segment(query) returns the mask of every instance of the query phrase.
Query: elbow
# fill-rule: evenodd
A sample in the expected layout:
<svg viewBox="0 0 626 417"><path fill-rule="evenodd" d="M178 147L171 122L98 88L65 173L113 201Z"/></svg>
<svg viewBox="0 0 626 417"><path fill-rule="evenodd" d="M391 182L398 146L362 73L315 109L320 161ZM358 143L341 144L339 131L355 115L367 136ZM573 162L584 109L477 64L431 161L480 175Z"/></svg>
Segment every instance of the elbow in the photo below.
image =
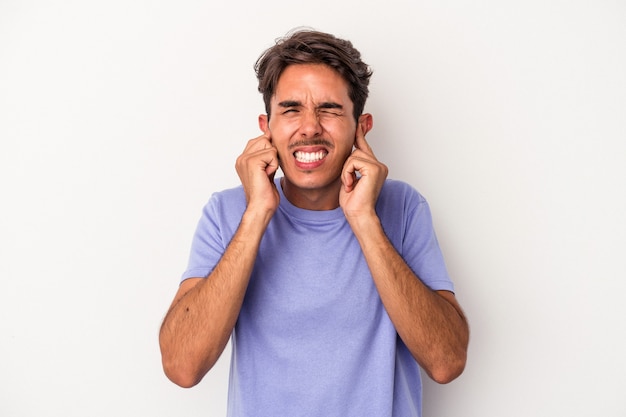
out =
<svg viewBox="0 0 626 417"><path fill-rule="evenodd" d="M198 384L216 361L211 361L195 360L193 356L181 352L177 350L172 351L161 345L161 360L163 370L167 378L175 384L183 388L191 388Z"/></svg>
<svg viewBox="0 0 626 417"><path fill-rule="evenodd" d="M179 364L175 364L163 358L162 363L164 372L168 379L177 385L183 388L190 388L195 386L202 380L203 374L193 370L188 367L182 366Z"/></svg>
<svg viewBox="0 0 626 417"><path fill-rule="evenodd" d="M464 371L466 363L466 354L462 354L442 362L436 366L434 366L429 370L427 372L431 379L440 384L448 384L460 376Z"/></svg>
<svg viewBox="0 0 626 417"><path fill-rule="evenodd" d="M190 388L196 386L204 377L215 364L220 356L217 351L208 351L210 352L186 349L181 349L181 343L172 342L163 337L159 340L161 355L161 361L163 370L167 378L175 384L183 388Z"/></svg>
<svg viewBox="0 0 626 417"><path fill-rule="evenodd" d="M191 377L191 378L185 375L171 374L166 373L167 377L171 381L175 384L183 388L191 388L198 384L201 380Z"/></svg>

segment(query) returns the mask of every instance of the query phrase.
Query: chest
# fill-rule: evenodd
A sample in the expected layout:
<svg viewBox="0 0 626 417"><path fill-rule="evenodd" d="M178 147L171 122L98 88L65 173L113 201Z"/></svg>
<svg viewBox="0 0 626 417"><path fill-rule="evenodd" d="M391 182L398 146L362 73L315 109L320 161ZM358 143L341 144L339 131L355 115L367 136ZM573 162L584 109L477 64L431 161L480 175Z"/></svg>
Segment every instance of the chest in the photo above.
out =
<svg viewBox="0 0 626 417"><path fill-rule="evenodd" d="M382 306L360 247L347 222L335 222L331 224L317 225L294 223L282 223L268 229L261 245L244 304L248 318L267 332L298 334L304 336L351 331L368 326L381 314Z"/></svg>

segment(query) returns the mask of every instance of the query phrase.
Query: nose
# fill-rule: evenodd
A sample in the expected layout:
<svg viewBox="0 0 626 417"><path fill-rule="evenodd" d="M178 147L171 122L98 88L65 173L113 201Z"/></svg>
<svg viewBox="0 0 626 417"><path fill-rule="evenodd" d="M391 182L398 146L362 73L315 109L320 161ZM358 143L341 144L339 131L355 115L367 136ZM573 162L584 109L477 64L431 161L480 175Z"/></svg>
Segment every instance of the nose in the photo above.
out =
<svg viewBox="0 0 626 417"><path fill-rule="evenodd" d="M322 131L322 127L319 119L319 115L313 111L304 111L301 119L301 123L299 128L301 136L305 138L312 138L321 135Z"/></svg>

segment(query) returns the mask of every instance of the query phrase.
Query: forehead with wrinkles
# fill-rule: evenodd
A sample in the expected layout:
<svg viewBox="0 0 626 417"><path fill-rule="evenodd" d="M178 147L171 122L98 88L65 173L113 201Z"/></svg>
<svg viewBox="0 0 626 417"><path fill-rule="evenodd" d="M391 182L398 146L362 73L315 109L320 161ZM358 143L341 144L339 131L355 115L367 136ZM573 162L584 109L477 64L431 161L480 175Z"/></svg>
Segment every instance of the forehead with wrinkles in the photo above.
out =
<svg viewBox="0 0 626 417"><path fill-rule="evenodd" d="M279 79L271 107L283 108L288 107L312 107L322 109L334 109L352 111L352 103L349 97L347 83L337 72L328 66L317 64L305 64L303 65L292 65L286 68Z"/></svg>

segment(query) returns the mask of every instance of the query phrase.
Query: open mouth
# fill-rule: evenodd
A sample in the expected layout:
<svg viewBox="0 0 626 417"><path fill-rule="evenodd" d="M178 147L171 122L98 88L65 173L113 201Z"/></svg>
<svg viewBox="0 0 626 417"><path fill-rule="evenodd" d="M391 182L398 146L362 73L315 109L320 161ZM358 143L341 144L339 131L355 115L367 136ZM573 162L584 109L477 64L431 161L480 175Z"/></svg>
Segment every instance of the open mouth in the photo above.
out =
<svg viewBox="0 0 626 417"><path fill-rule="evenodd" d="M297 162L304 163L312 163L320 161L325 158L328 152L324 150L320 150L315 152L310 152L298 151L294 152L294 156Z"/></svg>

